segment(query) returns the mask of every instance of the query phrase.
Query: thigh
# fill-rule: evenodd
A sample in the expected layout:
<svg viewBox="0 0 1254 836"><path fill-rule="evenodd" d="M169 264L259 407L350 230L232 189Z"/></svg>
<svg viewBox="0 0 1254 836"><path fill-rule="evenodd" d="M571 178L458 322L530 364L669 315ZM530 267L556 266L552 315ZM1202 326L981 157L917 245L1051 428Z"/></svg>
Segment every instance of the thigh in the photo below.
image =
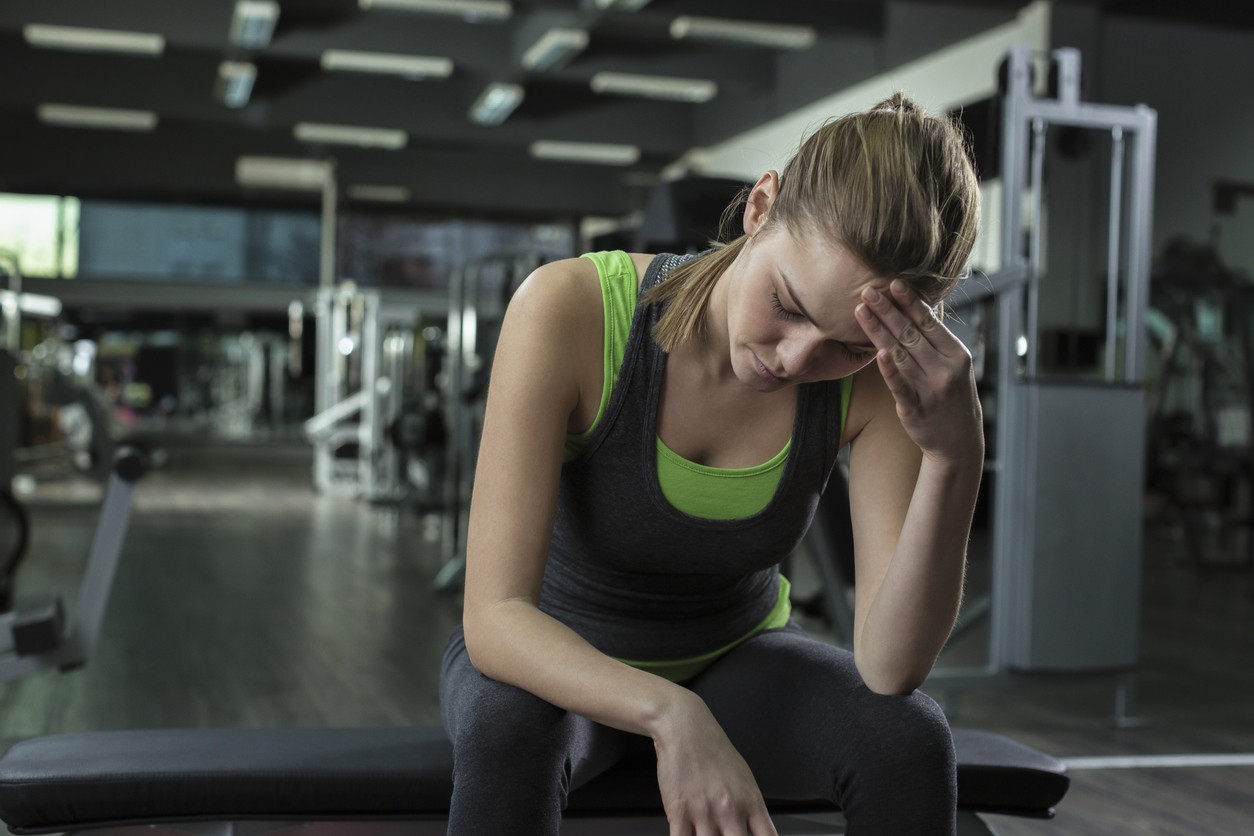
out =
<svg viewBox="0 0 1254 836"><path fill-rule="evenodd" d="M849 651L815 639L795 625L755 636L715 663L689 684L705 701L756 776L764 795L778 799L828 799L847 809L859 786L868 790L901 780L902 773L922 771L937 775L944 784L952 772L952 742L945 717L934 701L917 691L905 696L878 695L865 686Z"/></svg>
<svg viewBox="0 0 1254 836"><path fill-rule="evenodd" d="M475 763L474 774L502 770L530 769L537 777L554 774L567 791L577 788L620 761L625 749L626 734L555 706L522 689L484 676L471 664L460 628L451 636L445 652L440 681L440 701L443 723L454 745L455 760Z"/></svg>

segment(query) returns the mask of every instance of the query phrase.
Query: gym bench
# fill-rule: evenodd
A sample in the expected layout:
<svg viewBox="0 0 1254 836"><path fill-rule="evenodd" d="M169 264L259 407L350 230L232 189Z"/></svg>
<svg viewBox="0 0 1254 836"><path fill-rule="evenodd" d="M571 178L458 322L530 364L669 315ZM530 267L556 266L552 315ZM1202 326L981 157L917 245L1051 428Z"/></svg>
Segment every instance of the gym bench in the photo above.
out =
<svg viewBox="0 0 1254 836"><path fill-rule="evenodd" d="M398 728L202 729L102 731L37 738L14 745L0 760L0 818L17 834L68 833L91 830L122 834L189 833L198 836L242 836L301 828L306 835L311 822L337 836L444 833L451 791L452 749L442 728L423 726ZM998 734L956 728L960 834L994 834L978 812L1049 818L1070 784L1062 762ZM634 834L666 832L651 746L645 738L633 738L627 759L571 794L563 833ZM826 800L767 800L781 834L843 833L842 818Z"/></svg>

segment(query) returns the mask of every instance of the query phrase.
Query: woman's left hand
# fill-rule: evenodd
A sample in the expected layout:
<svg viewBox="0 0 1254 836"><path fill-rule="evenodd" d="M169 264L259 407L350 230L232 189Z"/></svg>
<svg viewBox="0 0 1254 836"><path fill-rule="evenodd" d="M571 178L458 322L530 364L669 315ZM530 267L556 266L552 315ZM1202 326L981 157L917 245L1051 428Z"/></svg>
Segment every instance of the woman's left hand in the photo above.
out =
<svg viewBox="0 0 1254 836"><path fill-rule="evenodd" d="M858 321L872 343L879 349L876 360L880 371L895 400L897 414L905 431L928 458L940 461L966 461L983 454L982 412L977 394L971 353L945 326L927 304L901 280L892 281L888 295L868 287L862 291L862 302L855 310Z"/></svg>

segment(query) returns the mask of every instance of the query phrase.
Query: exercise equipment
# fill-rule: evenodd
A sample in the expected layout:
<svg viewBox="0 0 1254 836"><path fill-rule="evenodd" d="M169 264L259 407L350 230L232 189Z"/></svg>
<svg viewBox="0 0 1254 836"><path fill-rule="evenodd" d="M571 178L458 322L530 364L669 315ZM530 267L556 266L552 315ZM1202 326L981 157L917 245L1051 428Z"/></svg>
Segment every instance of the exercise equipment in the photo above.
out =
<svg viewBox="0 0 1254 836"><path fill-rule="evenodd" d="M261 729L195 729L92 732L35 739L14 745L0 760L0 817L15 834L89 831L120 836L142 825L157 825L171 833L240 834L286 831L313 822L331 822L323 830L338 834L443 834L451 795L452 747L440 728L422 726L402 728ZM995 733L955 728L961 834L992 834L979 812L1048 818L1069 787L1066 769L1058 760ZM570 795L567 833L665 833L651 741L635 737L626 760ZM826 800L767 800L776 822L810 823L809 833L842 833L841 819Z"/></svg>
<svg viewBox="0 0 1254 836"><path fill-rule="evenodd" d="M315 307L317 323L315 415L304 424L305 435L314 446L314 483L321 493L377 501L398 501L408 494L408 485L390 429L398 418L413 376L414 335L420 312L415 302L383 297L379 291L361 289L350 283L316 292Z"/></svg>
<svg viewBox="0 0 1254 836"><path fill-rule="evenodd" d="M514 253L497 253L470 260L455 271L451 279L444 397L450 441L445 472L445 523L442 539L445 561L435 580L435 587L440 590L459 589L464 581L466 537L475 467L484 414L492 358L509 299L525 279L546 260L542 254L532 251Z"/></svg>
<svg viewBox="0 0 1254 836"><path fill-rule="evenodd" d="M67 626L63 603L59 597L41 597L19 602L13 610L0 613L0 683L50 669L68 670L84 664L90 655L101 627L129 521L134 485L146 471L146 461L135 448L119 449L114 460L113 471L107 486L72 618Z"/></svg>
<svg viewBox="0 0 1254 836"><path fill-rule="evenodd" d="M1167 246L1153 277L1153 313L1159 315L1152 333L1158 348L1158 368L1150 404L1148 483L1162 498L1166 519L1183 533L1189 559L1200 568L1254 568L1254 438L1250 429L1254 409L1254 336L1250 312L1254 310L1254 288L1246 277L1225 266L1214 249L1176 241Z"/></svg>

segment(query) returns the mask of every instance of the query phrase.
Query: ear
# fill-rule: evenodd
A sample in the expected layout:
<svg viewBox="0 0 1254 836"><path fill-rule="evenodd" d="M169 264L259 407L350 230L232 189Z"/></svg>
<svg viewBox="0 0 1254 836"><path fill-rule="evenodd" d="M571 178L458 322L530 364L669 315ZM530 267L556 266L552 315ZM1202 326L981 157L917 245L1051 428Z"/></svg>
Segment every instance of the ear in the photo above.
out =
<svg viewBox="0 0 1254 836"><path fill-rule="evenodd" d="M752 236L761 228L766 221L778 191L779 183L778 173L772 170L763 174L752 188L746 202L743 223L745 233Z"/></svg>

